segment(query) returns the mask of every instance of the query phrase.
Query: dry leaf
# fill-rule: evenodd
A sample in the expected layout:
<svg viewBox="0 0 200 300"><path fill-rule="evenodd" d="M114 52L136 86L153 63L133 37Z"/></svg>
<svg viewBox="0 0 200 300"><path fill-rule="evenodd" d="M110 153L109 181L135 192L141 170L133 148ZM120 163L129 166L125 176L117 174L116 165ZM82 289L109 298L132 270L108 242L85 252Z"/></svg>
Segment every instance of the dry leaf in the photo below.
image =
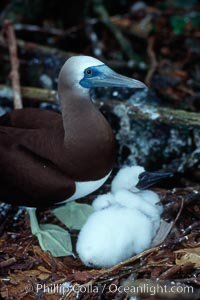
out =
<svg viewBox="0 0 200 300"><path fill-rule="evenodd" d="M196 248L187 248L178 250L174 252L177 255L176 260L176 265L183 265L189 262L189 263L193 263L196 268L200 267L200 247Z"/></svg>
<svg viewBox="0 0 200 300"><path fill-rule="evenodd" d="M51 271L50 271L43 266L39 266L37 269L45 273L47 273L51 274Z"/></svg>
<svg viewBox="0 0 200 300"><path fill-rule="evenodd" d="M164 241L171 230L173 226L173 222L167 223L169 222L167 222L162 219L161 218L160 227L157 233L152 242L152 245L150 246L154 247L158 245Z"/></svg>

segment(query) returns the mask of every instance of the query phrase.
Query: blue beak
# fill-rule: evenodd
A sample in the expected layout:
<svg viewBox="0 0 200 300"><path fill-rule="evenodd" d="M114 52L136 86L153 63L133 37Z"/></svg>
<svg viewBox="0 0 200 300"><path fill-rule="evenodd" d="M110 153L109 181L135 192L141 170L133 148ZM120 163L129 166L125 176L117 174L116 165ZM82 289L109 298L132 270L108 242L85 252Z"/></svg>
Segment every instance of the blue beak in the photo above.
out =
<svg viewBox="0 0 200 300"><path fill-rule="evenodd" d="M89 75L85 74L84 78L80 81L80 84L84 87L88 88L103 87L119 87L123 88L142 89L147 88L147 86L143 83L139 81L119 74L114 71L110 68L105 65L99 65L101 66L97 66L89 68L91 72L91 74Z"/></svg>

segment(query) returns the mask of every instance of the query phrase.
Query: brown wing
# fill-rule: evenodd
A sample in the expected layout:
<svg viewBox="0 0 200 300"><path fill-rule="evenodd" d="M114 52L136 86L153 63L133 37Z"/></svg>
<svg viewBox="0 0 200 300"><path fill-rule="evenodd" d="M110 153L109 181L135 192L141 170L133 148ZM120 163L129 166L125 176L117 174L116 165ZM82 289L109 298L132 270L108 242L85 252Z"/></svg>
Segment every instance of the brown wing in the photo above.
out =
<svg viewBox="0 0 200 300"><path fill-rule="evenodd" d="M4 115L4 116L0 117L0 126L31 129L42 128L50 129L51 128L56 128L62 126L62 118L61 114L46 110L44 110L36 108L24 108L26 109L14 110Z"/></svg>
<svg viewBox="0 0 200 300"><path fill-rule="evenodd" d="M0 117L0 123L5 125L0 127L0 201L7 202L18 205L34 206L38 207L43 206L47 206L64 200L70 197L75 192L75 183L66 172L65 168L61 169L56 163L56 153L64 157L66 156L63 146L63 130L62 126L58 126L59 120L53 120L52 123L57 124L57 128L49 129L49 117L45 119L41 120L40 126L43 126L42 130L37 122L37 128L31 129L22 129L24 109L16 113L5 116L3 122ZM28 124L29 127L36 127L34 120L30 118ZM42 110L42 115L44 115Z"/></svg>

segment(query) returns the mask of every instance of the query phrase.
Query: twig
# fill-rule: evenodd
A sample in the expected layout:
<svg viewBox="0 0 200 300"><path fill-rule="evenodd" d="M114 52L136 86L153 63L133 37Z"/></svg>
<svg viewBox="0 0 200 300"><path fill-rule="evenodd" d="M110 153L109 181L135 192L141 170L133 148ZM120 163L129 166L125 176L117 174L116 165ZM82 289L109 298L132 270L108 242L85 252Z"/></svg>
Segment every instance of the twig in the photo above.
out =
<svg viewBox="0 0 200 300"><path fill-rule="evenodd" d="M95 12L99 17L101 20L109 30L114 36L121 48L123 52L130 60L137 61L141 61L141 58L135 53L134 52L130 43L127 38L123 35L119 28L114 24L112 22L107 11L104 6L101 0L94 0L92 1L93 5L93 8Z"/></svg>
<svg viewBox="0 0 200 300"><path fill-rule="evenodd" d="M148 86L150 86L151 81L152 77L156 70L158 66L158 62L157 62L154 50L155 38L155 36L151 36L148 38L148 42L147 51L150 61L150 67L148 73L147 73L145 81Z"/></svg>
<svg viewBox="0 0 200 300"><path fill-rule="evenodd" d="M173 249L179 244L183 244L183 243L188 241L188 240L194 236L196 236L196 235L193 231L193 233L188 234L184 236L182 236L182 235L178 237L172 242L169 243L170 247L173 247ZM199 235L199 233L196 234Z"/></svg>
<svg viewBox="0 0 200 300"><path fill-rule="evenodd" d="M77 54L70 52L66 52L56 48L46 46L31 42L27 42L23 40L17 39L17 45L19 48L24 50L30 53L36 53L42 55L54 55L58 58L59 58L63 59L63 63L68 57L72 56ZM5 47L5 42L1 34L0 37L0 45L1 47Z"/></svg>
<svg viewBox="0 0 200 300"><path fill-rule="evenodd" d="M193 202L198 201L199 201L200 195L200 186L195 186L191 188L180 189L182 188L176 188L176 190L173 194L173 192L167 196L169 196L172 197L170 202L165 206L165 214L167 213L171 213L171 211L173 211L177 209L179 209L179 203L176 201L177 197L181 197L181 199L184 199L184 205L186 206ZM182 194L181 191L184 191Z"/></svg>
<svg viewBox="0 0 200 300"><path fill-rule="evenodd" d="M12 4L13 5L11 1L10 3L8 3L6 7L0 12L0 26L3 27L4 20L6 19L7 12L8 14L9 12L12 8Z"/></svg>
<svg viewBox="0 0 200 300"><path fill-rule="evenodd" d="M73 55L80 55L81 53L66 52L57 48L50 47L35 43L31 42L27 42L23 40L19 39L17 39L17 44L19 48L29 53L35 53L38 55L45 55L49 56L51 55L61 59L63 62ZM123 60L119 61L120 60L106 60L102 59L103 61L111 67L116 69L120 69L124 68L129 69L133 69L133 65L136 68L141 69L141 64L135 61L134 62L134 63L127 62ZM5 47L5 43L3 38L0 34L0 47L6 48Z"/></svg>
<svg viewBox="0 0 200 300"><path fill-rule="evenodd" d="M200 221L197 221L187 227L184 231L181 236L181 238L185 237L185 235L187 235L197 227L200 227Z"/></svg>
<svg viewBox="0 0 200 300"><path fill-rule="evenodd" d="M181 199L180 202L181 202L179 210L177 215L174 221L173 225L174 227L177 222L182 212L184 205L184 199Z"/></svg>
<svg viewBox="0 0 200 300"><path fill-rule="evenodd" d="M64 30L56 28L48 27L48 28L30 24L25 24L17 23L19 24L15 24L14 27L16 31L23 31L21 30L32 32L44 33L53 35L62 36L64 35Z"/></svg>
<svg viewBox="0 0 200 300"><path fill-rule="evenodd" d="M25 31L42 33L47 34L58 36L62 36L61 37L69 35L83 28L83 24L79 24L79 25L71 27L66 30L61 29L57 28L45 27L41 27L37 25L27 24L26 24L19 23L14 25L15 30L18 31L24 30Z"/></svg>
<svg viewBox="0 0 200 300"><path fill-rule="evenodd" d="M163 280L166 279L164 280L171 278L172 278L173 275L180 271L181 267L182 266L178 266L176 265L174 266L173 266L165 271L159 276L159 280Z"/></svg>
<svg viewBox="0 0 200 300"><path fill-rule="evenodd" d="M105 269L101 271L100 272L97 276L99 278L103 276L103 275L107 275L112 273L118 270L127 265L131 264L136 261L147 255L158 252L160 249L160 247L155 247L144 251L143 252L136 255L116 265L110 268L105 270ZM96 277L95 279L97 279Z"/></svg>
<svg viewBox="0 0 200 300"><path fill-rule="evenodd" d="M19 68L19 64L17 52L17 45L16 38L14 30L12 23L8 20L5 20L4 22L4 26L9 49L11 65L11 73L10 73L12 84L14 100L14 108L16 109L20 109L23 107L21 97L20 83Z"/></svg>

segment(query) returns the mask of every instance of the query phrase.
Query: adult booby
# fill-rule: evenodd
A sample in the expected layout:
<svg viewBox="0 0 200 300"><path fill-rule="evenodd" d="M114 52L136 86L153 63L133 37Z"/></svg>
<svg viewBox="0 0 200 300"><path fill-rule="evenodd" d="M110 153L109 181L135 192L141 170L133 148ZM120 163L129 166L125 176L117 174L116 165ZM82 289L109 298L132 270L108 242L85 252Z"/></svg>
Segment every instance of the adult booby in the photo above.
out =
<svg viewBox="0 0 200 300"><path fill-rule="evenodd" d="M54 112L31 108L13 111L0 118L0 200L4 202L31 207L47 207L68 200L73 200L83 197L99 188L109 176L116 156L115 140L110 126L103 116L95 107L91 100L89 90L96 87L113 87L146 88L144 84L139 81L118 74L97 59L87 56L73 56L66 61L60 72L58 80L58 92L62 110L62 115ZM34 215L34 210L30 210L32 232L34 233L39 230Z"/></svg>

